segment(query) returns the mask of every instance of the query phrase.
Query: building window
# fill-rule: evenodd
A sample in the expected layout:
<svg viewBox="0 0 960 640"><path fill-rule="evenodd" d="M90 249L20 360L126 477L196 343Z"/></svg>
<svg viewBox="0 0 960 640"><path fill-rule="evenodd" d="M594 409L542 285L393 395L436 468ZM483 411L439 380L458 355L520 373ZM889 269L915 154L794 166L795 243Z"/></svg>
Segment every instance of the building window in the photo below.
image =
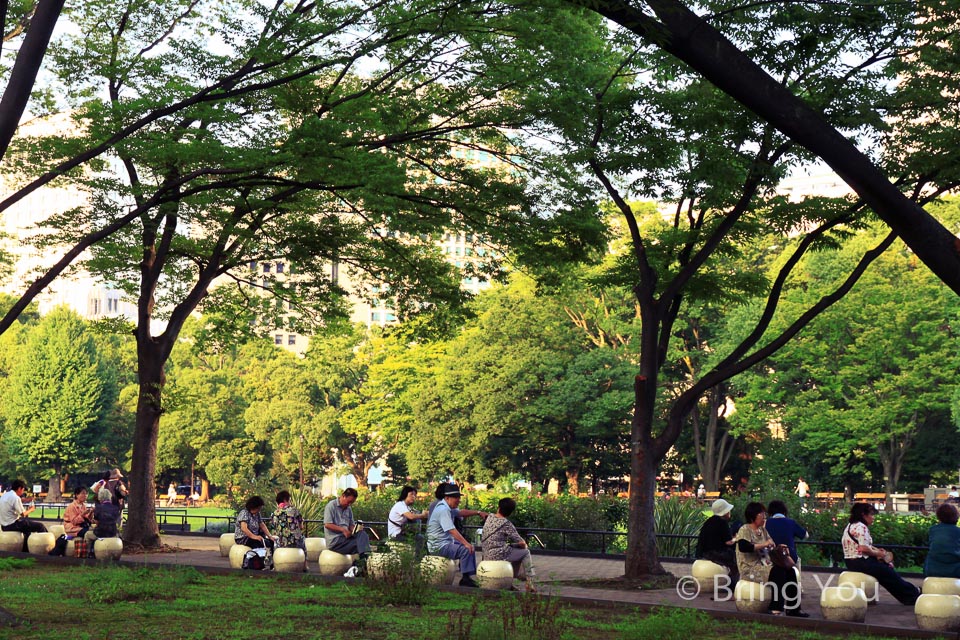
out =
<svg viewBox="0 0 960 640"><path fill-rule="evenodd" d="M270 273L271 269L271 264L266 262L262 264L263 273Z"/></svg>
<svg viewBox="0 0 960 640"><path fill-rule="evenodd" d="M288 336L288 345L296 345L297 339L297 335L295 334L291 334L289 335Z"/></svg>
<svg viewBox="0 0 960 640"><path fill-rule="evenodd" d="M276 265L276 273L283 273L284 271L284 263L282 262L277 262Z"/></svg>
<svg viewBox="0 0 960 640"><path fill-rule="evenodd" d="M371 315L371 321L374 322L380 322L381 320L381 313L379 312L372 312Z"/></svg>
<svg viewBox="0 0 960 640"><path fill-rule="evenodd" d="M257 268L258 263L256 261L252 261L249 263L249 267L251 271L255 271Z"/></svg>
<svg viewBox="0 0 960 640"><path fill-rule="evenodd" d="M388 312L384 315L386 315L386 321L391 322L396 321L396 315L392 313Z"/></svg>
<svg viewBox="0 0 960 640"><path fill-rule="evenodd" d="M281 334L275 334L274 339L275 346L276 345L282 345L283 343L283 335Z"/></svg>

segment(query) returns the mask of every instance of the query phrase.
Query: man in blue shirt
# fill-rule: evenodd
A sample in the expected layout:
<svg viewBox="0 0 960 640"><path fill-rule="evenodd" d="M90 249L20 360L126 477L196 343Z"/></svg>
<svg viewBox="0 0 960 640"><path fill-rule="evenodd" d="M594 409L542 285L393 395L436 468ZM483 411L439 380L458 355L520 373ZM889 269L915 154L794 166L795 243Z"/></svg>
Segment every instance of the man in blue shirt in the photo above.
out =
<svg viewBox="0 0 960 640"><path fill-rule="evenodd" d="M460 561L460 572L462 576L459 586L478 587L472 577L476 574L476 557L474 548L455 527L454 518L458 515L464 517L472 515L489 516L486 512L470 510L458 510L461 494L457 485L447 485L443 500L435 507L429 519L427 527L427 547L430 554Z"/></svg>
<svg viewBox="0 0 960 640"><path fill-rule="evenodd" d="M783 544L787 545L794 562L798 562L798 557L795 540L809 537L808 532L795 521L788 517L787 505L782 500L772 500L769 505L768 510L769 516L766 521L765 526L770 536L777 545Z"/></svg>

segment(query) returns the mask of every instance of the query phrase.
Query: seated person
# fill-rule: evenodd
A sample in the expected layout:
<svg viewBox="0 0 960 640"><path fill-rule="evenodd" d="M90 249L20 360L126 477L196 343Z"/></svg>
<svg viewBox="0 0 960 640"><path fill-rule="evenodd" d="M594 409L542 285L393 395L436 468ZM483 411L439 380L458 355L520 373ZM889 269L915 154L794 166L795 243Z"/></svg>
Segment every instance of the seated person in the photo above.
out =
<svg viewBox="0 0 960 640"><path fill-rule="evenodd" d="M769 516L766 522L766 528L772 538L777 545L784 544L790 549L790 553L795 563L799 561L796 548L796 538L803 539L809 537L808 532L787 515L788 511L784 502L780 500L774 500L769 503Z"/></svg>
<svg viewBox="0 0 960 640"><path fill-rule="evenodd" d="M454 519L458 514L463 517L476 514L486 517L490 514L481 511L467 510L459 511L461 494L456 485L448 484L444 496L444 500L437 504L429 519L427 529L427 545L429 553L460 561L461 586L470 587L479 587L472 577L476 574L476 557L474 548L455 527Z"/></svg>
<svg viewBox="0 0 960 640"><path fill-rule="evenodd" d="M259 496L253 496L246 501L243 509L237 515L235 527L235 544L244 545L254 549L265 548L264 568L272 570L272 552L275 545L275 539L260 516L265 501Z"/></svg>
<svg viewBox="0 0 960 640"><path fill-rule="evenodd" d="M913 606L921 593L916 586L904 580L894 569L891 562L892 555L885 550L874 546L868 527L873 524L876 512L875 508L870 503L856 503L852 506L848 523L843 532L841 539L845 563L848 569L870 575L877 579L883 587L902 604Z"/></svg>
<svg viewBox="0 0 960 640"><path fill-rule="evenodd" d="M482 532L482 543L484 560L498 560L510 562L513 567L514 579L525 580L527 591L535 591L531 578L535 575L530 551L526 542L519 534L509 518L516 509L516 502L508 497L500 500L498 504L498 511L485 520Z"/></svg>
<svg viewBox="0 0 960 640"><path fill-rule="evenodd" d="M98 503L94 508L93 517L96 523L92 533L98 538L118 537L118 529L121 517L121 510L117 502L114 492L105 486L98 491Z"/></svg>
<svg viewBox="0 0 960 640"><path fill-rule="evenodd" d="M412 507L417 497L417 492L412 486L404 486L401 490L398 501L392 507L388 515L387 524L388 537L390 541L405 542L414 542L416 552L418 557L425 545L425 538L421 533L410 530L410 524L414 521L425 521L429 516L429 512L417 513Z"/></svg>
<svg viewBox="0 0 960 640"><path fill-rule="evenodd" d="M932 526L929 531L929 548L924 567L924 576L931 577L960 578L960 529L957 525L958 519L958 510L953 504L945 503L939 506L936 512L938 523Z"/></svg>
<svg viewBox="0 0 960 640"><path fill-rule="evenodd" d="M0 531L15 531L23 533L23 544L22 551L26 554L29 550L27 544L30 533L47 531L45 525L25 517L35 510L35 505L31 503L29 508L23 508L22 497L26 490L26 485L23 481L18 479L13 482L9 490L0 497Z"/></svg>
<svg viewBox="0 0 960 640"><path fill-rule="evenodd" d="M786 614L795 617L810 617L800 609L800 590L794 570L774 565L770 557L770 551L777 546L764 526L766 519L766 509L760 502L750 502L745 509L745 523L739 530L736 536L736 554L740 578L752 582L773 584L770 612L776 615Z"/></svg>
<svg viewBox="0 0 960 640"><path fill-rule="evenodd" d="M272 524L277 540L277 546L287 548L301 548L304 552L304 573L308 570L306 562L306 550L303 519L299 510L291 501L290 491L282 490L276 496L277 507L272 517Z"/></svg>
<svg viewBox="0 0 960 640"><path fill-rule="evenodd" d="M74 492L74 500L69 504L65 510L63 518L63 523L66 539L83 538L86 533L93 524L93 517L94 508L87 506L86 501L88 493L86 488L82 487L77 487Z"/></svg>
<svg viewBox="0 0 960 640"><path fill-rule="evenodd" d="M352 510L352 505L358 497L358 492L353 488L346 488L340 497L332 500L325 506L323 519L326 547L329 550L346 555L358 554L364 558L370 551L370 546L368 534L355 520Z"/></svg>
<svg viewBox="0 0 960 640"><path fill-rule="evenodd" d="M723 499L716 499L711 506L712 515L702 526L699 534L696 552L696 557L711 561L727 568L731 582L730 587L733 587L739 578L733 536L730 529L730 521L733 505Z"/></svg>

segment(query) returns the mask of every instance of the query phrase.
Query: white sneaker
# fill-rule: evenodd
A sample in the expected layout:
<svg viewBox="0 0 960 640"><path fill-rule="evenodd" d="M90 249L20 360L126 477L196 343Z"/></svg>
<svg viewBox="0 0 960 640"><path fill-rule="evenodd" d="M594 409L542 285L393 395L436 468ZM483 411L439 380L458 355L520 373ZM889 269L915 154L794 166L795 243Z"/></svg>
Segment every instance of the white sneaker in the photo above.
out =
<svg viewBox="0 0 960 640"><path fill-rule="evenodd" d="M352 578L357 576L359 572L359 568L355 566L351 566L346 572L344 575L344 577Z"/></svg>

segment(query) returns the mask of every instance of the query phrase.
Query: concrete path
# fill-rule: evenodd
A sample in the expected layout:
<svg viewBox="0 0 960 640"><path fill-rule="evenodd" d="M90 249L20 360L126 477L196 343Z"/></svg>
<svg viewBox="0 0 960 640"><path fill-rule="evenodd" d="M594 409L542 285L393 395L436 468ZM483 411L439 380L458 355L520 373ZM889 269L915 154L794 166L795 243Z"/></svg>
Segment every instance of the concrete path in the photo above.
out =
<svg viewBox="0 0 960 640"><path fill-rule="evenodd" d="M713 594L681 595L678 590L632 591L588 588L555 583L581 579L616 578L623 575L623 560L534 554L533 559L541 592L600 603L627 603L645 607L656 606L692 607L719 615L768 621L826 631L868 633L921 637L933 635L918 631L912 607L901 605L881 588L878 603L870 606L865 625L834 624L824 620L818 607L821 589L835 584L839 573L806 569L802 575L802 608L812 615L808 620L738 613L733 601L724 597L714 600ZM165 535L164 542L179 551L168 553L126 556L128 562L138 562L186 565L215 569L229 569L228 559L220 557L217 537ZM690 563L665 563L664 567L679 578L689 575ZM310 573L319 574L317 564L310 566ZM923 579L910 577L910 581L919 586ZM951 638L959 640L958 634L946 634Z"/></svg>

